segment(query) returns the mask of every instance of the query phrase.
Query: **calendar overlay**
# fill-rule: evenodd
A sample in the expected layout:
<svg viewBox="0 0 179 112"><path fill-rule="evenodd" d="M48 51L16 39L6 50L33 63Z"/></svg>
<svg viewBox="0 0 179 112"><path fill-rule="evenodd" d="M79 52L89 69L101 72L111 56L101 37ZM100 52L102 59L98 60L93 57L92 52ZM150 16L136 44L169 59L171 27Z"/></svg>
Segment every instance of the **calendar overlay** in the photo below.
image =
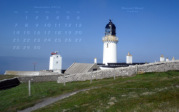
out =
<svg viewBox="0 0 179 112"><path fill-rule="evenodd" d="M60 6L39 7L36 6L32 8L34 10L26 11L14 11L13 14L16 18L16 22L13 23L13 29L12 34L13 39L12 40L13 44L12 49L15 50L38 50L43 49L43 46L47 44L51 44L51 45L55 44L64 45L74 45L74 44L82 42L82 35L83 33L82 28L83 26L81 22L80 11L76 10L70 11L66 10L62 10Z"/></svg>

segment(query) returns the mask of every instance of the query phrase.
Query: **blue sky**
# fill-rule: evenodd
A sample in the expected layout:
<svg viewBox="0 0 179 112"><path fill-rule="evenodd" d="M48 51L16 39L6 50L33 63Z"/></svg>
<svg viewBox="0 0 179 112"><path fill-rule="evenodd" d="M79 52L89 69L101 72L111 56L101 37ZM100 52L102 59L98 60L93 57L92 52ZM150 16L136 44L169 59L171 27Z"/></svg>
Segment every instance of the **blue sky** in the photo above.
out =
<svg viewBox="0 0 179 112"><path fill-rule="evenodd" d="M0 0L0 54L0 73L2 74L6 70L33 70L33 63L37 62L37 70L49 69L48 68L50 52L54 51L58 51L63 58L63 68L65 69L74 62L87 63L92 63L95 56L100 64L102 61L103 45L102 38L104 35L104 30L105 26L109 21L110 18L117 28L116 34L119 39L117 51L118 53L118 62L125 62L125 57L129 51L132 53L134 62L151 62L158 61L161 54L170 59L174 56L177 59L179 59L178 47L179 37L179 0Z"/></svg>

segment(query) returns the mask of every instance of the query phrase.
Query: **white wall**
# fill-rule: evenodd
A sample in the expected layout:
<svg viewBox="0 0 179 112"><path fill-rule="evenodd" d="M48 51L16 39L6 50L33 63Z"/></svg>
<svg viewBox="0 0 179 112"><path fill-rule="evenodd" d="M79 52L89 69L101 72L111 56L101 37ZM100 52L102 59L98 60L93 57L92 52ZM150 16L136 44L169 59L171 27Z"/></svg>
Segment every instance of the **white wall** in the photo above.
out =
<svg viewBox="0 0 179 112"><path fill-rule="evenodd" d="M97 63L97 58L94 58L94 63Z"/></svg>
<svg viewBox="0 0 179 112"><path fill-rule="evenodd" d="M164 62L165 60L165 58L164 57L160 57L160 62Z"/></svg>
<svg viewBox="0 0 179 112"><path fill-rule="evenodd" d="M62 57L59 55L51 55L50 58L49 66L49 70L59 71L59 69L61 73L62 67Z"/></svg>
<svg viewBox="0 0 179 112"><path fill-rule="evenodd" d="M166 61L167 62L171 61L167 58Z"/></svg>
<svg viewBox="0 0 179 112"><path fill-rule="evenodd" d="M114 68L102 67L99 68L102 70L113 70Z"/></svg>
<svg viewBox="0 0 179 112"><path fill-rule="evenodd" d="M117 43L115 42L104 42L103 51L103 63L107 65L107 63L117 63Z"/></svg>
<svg viewBox="0 0 179 112"><path fill-rule="evenodd" d="M126 63L128 64L132 64L132 56L126 56Z"/></svg>

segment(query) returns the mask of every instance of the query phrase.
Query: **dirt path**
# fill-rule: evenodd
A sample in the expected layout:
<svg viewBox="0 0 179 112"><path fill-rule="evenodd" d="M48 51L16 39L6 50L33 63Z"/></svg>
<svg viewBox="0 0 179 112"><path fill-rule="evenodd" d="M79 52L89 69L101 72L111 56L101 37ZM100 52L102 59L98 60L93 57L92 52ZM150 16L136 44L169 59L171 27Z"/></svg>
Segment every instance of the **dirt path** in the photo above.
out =
<svg viewBox="0 0 179 112"><path fill-rule="evenodd" d="M57 97L52 97L44 99L43 101L38 103L31 107L27 108L23 110L17 111L20 112L30 112L38 109L46 106L56 102L63 99L71 96L76 94L80 92L89 90L98 88L100 87L92 87L94 88L83 89L79 90L69 93L64 94Z"/></svg>

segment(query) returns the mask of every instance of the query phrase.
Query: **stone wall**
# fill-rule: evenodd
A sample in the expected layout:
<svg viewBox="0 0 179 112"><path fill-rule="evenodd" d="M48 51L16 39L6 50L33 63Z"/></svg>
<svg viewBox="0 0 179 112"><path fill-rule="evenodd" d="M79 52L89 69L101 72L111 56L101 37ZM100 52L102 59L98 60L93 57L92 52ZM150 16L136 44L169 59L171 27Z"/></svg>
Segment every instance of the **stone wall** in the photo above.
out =
<svg viewBox="0 0 179 112"><path fill-rule="evenodd" d="M82 73L66 75L58 77L58 78L57 82L60 83L76 81L83 81L96 79L100 79L113 77L120 76L130 76L134 75L138 73L153 72L163 72L171 70L179 70L179 61L173 61L171 62L162 62L152 63L141 65L136 65L127 67L123 67L112 69L102 70L91 72L86 73Z"/></svg>
<svg viewBox="0 0 179 112"><path fill-rule="evenodd" d="M39 71L5 71L5 74L3 75L15 75L18 76L16 75L21 76L38 76L39 75Z"/></svg>
<svg viewBox="0 0 179 112"><path fill-rule="evenodd" d="M5 75L15 75L20 77L23 76L21 77L25 77L28 76L26 77L31 76L38 76L51 75L59 75L59 73L58 72L44 71L7 71L6 70Z"/></svg>
<svg viewBox="0 0 179 112"><path fill-rule="evenodd" d="M58 75L50 74L49 73L41 76L24 76L18 77L19 81L22 82L28 82L28 80L32 80L30 81L34 82L53 81L57 81L59 83L69 82L76 81L84 81L88 80L101 79L114 77L121 76L130 76L134 75L138 73L153 72L163 72L171 70L179 70L179 61L175 61L171 62L160 62L147 64L141 65L137 65L126 67L115 68L115 69L100 70L92 72L84 73L80 73L67 75L63 74ZM43 72L42 74L44 74Z"/></svg>
<svg viewBox="0 0 179 112"><path fill-rule="evenodd" d="M52 81L57 81L58 77L62 76L60 75L48 75L44 76L30 76L22 77L18 77L18 78L21 83L28 82L30 79L31 81L32 82L39 82Z"/></svg>

